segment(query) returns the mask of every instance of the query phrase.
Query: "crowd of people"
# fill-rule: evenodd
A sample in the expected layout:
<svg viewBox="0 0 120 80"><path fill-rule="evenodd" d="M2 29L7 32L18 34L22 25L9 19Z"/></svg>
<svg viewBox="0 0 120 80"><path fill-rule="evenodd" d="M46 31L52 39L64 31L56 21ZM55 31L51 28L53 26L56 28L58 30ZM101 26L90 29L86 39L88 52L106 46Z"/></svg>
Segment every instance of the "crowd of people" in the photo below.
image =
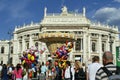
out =
<svg viewBox="0 0 120 80"><path fill-rule="evenodd" d="M88 65L84 65L86 64L79 62L81 61L75 61L74 63L70 61L66 61L65 68L61 68L58 64L57 61L54 65L52 61L47 61L46 63L42 62L40 65L40 63L34 64L34 66L30 68L29 67L27 64L21 65L22 64L18 64L15 66L11 64L5 65L7 64L0 64L0 76L1 80L33 80L31 79L36 78L36 80L108 80L108 76L104 70L103 67L106 67L110 72L111 70L112 74L120 74L120 68L116 67L117 66L113 64L113 54L111 52L108 51L104 52L104 53L102 57L103 64L99 63L99 58L98 56L94 56L92 59L92 63Z"/></svg>

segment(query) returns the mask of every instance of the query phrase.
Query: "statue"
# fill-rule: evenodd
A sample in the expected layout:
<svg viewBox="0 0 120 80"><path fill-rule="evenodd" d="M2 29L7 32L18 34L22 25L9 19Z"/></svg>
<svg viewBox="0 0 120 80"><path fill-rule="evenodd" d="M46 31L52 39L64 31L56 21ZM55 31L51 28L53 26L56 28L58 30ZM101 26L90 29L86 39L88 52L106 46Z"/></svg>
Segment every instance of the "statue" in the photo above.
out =
<svg viewBox="0 0 120 80"><path fill-rule="evenodd" d="M62 9L62 13L68 13L67 8L65 5Z"/></svg>

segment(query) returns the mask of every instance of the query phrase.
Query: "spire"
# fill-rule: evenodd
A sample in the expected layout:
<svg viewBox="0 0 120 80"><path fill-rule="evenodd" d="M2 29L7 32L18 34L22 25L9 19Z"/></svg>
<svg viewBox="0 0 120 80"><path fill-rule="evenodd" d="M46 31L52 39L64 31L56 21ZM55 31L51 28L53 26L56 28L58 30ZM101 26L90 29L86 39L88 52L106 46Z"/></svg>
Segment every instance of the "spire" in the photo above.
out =
<svg viewBox="0 0 120 80"><path fill-rule="evenodd" d="M83 7L83 16L86 16L86 9L87 8Z"/></svg>
<svg viewBox="0 0 120 80"><path fill-rule="evenodd" d="M44 11L44 18L47 14L47 8L45 6Z"/></svg>

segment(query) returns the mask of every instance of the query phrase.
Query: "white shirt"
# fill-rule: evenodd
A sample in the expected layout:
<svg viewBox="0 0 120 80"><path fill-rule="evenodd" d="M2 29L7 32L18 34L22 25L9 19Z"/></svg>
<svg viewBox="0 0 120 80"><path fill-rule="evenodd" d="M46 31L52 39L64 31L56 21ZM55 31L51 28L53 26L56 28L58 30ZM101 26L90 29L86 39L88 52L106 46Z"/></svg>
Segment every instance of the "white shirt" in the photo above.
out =
<svg viewBox="0 0 120 80"><path fill-rule="evenodd" d="M66 67L65 74L65 78L70 78L70 67L69 65L67 69ZM75 72L73 67L71 67L72 76L72 80L74 80L74 72Z"/></svg>
<svg viewBox="0 0 120 80"><path fill-rule="evenodd" d="M0 71L2 71L2 66L0 64Z"/></svg>
<svg viewBox="0 0 120 80"><path fill-rule="evenodd" d="M103 66L102 64L95 62L93 63L91 63L88 67L88 72L89 76L88 74L89 80L95 80L95 76L98 69Z"/></svg>
<svg viewBox="0 0 120 80"><path fill-rule="evenodd" d="M41 68L41 73L45 73L47 70L47 68L44 64Z"/></svg>

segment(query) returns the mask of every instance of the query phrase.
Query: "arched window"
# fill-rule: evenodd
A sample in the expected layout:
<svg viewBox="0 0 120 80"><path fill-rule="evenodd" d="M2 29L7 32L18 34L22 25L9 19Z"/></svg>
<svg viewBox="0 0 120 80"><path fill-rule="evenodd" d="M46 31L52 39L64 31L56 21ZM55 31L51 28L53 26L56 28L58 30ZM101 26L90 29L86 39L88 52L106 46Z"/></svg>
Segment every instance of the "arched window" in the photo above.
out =
<svg viewBox="0 0 120 80"><path fill-rule="evenodd" d="M77 40L75 44L75 50L79 50L77 51L81 50L81 39L80 38L78 39Z"/></svg>
<svg viewBox="0 0 120 80"><path fill-rule="evenodd" d="M11 54L13 54L13 46L11 46Z"/></svg>
<svg viewBox="0 0 120 80"><path fill-rule="evenodd" d="M3 54L5 50L5 49L2 45L1 50L2 55Z"/></svg>
<svg viewBox="0 0 120 80"><path fill-rule="evenodd" d="M35 45L35 47L38 47L38 42L36 42Z"/></svg>
<svg viewBox="0 0 120 80"><path fill-rule="evenodd" d="M30 42L26 43L26 46L28 50L29 48L29 43Z"/></svg>
<svg viewBox="0 0 120 80"><path fill-rule="evenodd" d="M96 50L96 43L94 42L92 42L92 51L95 52Z"/></svg>
<svg viewBox="0 0 120 80"><path fill-rule="evenodd" d="M105 45L106 44L102 43L102 50L104 53L105 49Z"/></svg>

